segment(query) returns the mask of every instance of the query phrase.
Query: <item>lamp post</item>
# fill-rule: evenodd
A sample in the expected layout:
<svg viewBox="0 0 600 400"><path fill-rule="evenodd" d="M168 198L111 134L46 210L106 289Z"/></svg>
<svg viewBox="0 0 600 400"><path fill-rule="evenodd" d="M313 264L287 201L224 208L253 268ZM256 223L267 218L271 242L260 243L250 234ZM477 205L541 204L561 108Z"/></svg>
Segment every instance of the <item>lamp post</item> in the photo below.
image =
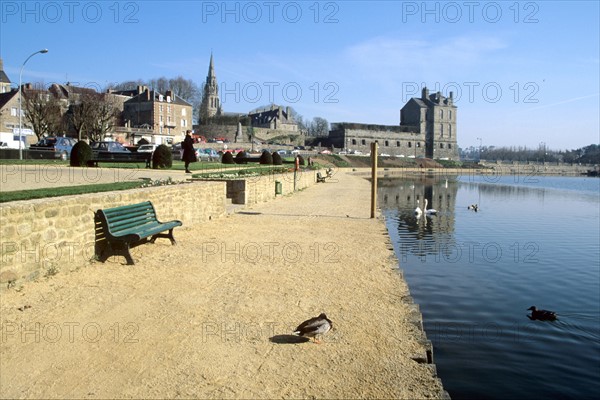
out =
<svg viewBox="0 0 600 400"><path fill-rule="evenodd" d="M20 70L19 79L19 89L18 87L19 93L19 159L21 160L23 159L22 148L22 90L22 73L25 65L30 58L39 53L47 53L49 49L42 49L31 54L23 63Z"/></svg>

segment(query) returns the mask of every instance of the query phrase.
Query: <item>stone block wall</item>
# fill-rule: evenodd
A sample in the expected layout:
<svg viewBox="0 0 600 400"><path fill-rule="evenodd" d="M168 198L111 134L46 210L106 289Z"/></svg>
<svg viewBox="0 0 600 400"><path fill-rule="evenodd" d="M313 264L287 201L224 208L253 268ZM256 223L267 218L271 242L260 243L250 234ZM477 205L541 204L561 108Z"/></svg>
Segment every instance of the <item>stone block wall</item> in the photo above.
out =
<svg viewBox="0 0 600 400"><path fill-rule="evenodd" d="M226 200L225 182L199 182L186 184L71 196L67 196L6 203L0 204L0 255L1 259L0 276L0 286L6 288L9 282L21 279L33 279L46 273L53 268L80 262L94 257L95 233L94 211L103 209L150 200L154 204L158 219L162 221L177 219L182 221L184 228L225 214Z"/></svg>

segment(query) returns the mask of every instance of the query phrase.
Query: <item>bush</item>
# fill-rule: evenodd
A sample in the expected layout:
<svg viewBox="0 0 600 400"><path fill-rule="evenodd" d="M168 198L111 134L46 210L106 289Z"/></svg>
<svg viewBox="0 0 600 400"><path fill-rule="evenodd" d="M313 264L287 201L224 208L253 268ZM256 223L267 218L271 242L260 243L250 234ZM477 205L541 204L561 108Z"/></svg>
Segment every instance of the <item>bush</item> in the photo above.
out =
<svg viewBox="0 0 600 400"><path fill-rule="evenodd" d="M273 158L270 152L265 150L265 151L262 152L260 159L260 164L268 165L272 165L273 163Z"/></svg>
<svg viewBox="0 0 600 400"><path fill-rule="evenodd" d="M304 157L302 155L298 155L299 161L299 165L304 166L306 165Z"/></svg>
<svg viewBox="0 0 600 400"><path fill-rule="evenodd" d="M273 151L272 156L273 165L282 165L283 163L283 161L281 156L278 152L274 152Z"/></svg>
<svg viewBox="0 0 600 400"><path fill-rule="evenodd" d="M73 147L71 151L70 158L70 165L79 167L87 165L88 161L92 159L93 155L91 148L85 141L78 141Z"/></svg>
<svg viewBox="0 0 600 400"><path fill-rule="evenodd" d="M172 168L172 154L171 150L167 145L162 144L157 147L153 153L152 160L152 169L167 168Z"/></svg>
<svg viewBox="0 0 600 400"><path fill-rule="evenodd" d="M231 152L225 152L222 157L222 163L225 164L235 164L234 159L234 158Z"/></svg>
<svg viewBox="0 0 600 400"><path fill-rule="evenodd" d="M248 156L246 152L245 151L242 151L238 152L235 158L235 162L238 164L247 164L247 162L246 161L242 161L243 158L247 158Z"/></svg>

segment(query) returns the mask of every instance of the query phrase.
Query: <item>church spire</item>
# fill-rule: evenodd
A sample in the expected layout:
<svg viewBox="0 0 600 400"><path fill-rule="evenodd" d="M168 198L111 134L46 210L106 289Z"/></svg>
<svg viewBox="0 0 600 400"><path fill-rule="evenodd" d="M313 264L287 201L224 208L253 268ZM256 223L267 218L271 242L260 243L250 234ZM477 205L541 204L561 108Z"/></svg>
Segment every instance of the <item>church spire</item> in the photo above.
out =
<svg viewBox="0 0 600 400"><path fill-rule="evenodd" d="M204 86L202 102L200 108L200 119L205 121L214 116L221 114L221 108L218 90L218 85L214 68L213 54L211 53L209 67L205 85Z"/></svg>

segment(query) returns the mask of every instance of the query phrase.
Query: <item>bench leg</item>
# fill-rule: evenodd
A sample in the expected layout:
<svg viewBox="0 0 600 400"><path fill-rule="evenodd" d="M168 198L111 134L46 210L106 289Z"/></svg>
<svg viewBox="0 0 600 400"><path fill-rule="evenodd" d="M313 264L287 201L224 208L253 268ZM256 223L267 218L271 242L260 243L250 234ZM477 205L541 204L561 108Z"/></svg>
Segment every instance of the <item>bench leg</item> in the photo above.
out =
<svg viewBox="0 0 600 400"><path fill-rule="evenodd" d="M127 265L135 265L134 261L130 253L130 248L128 243L118 244L119 245L114 245L108 242L106 246L98 258L99 261L104 263L109 257L115 255L119 255L124 256L127 262Z"/></svg>
<svg viewBox="0 0 600 400"><path fill-rule="evenodd" d="M160 233L153 235L150 241L152 243L154 243L157 238L168 238L171 242L172 245L176 245L176 241L173 235L173 228L171 228L168 234Z"/></svg>

